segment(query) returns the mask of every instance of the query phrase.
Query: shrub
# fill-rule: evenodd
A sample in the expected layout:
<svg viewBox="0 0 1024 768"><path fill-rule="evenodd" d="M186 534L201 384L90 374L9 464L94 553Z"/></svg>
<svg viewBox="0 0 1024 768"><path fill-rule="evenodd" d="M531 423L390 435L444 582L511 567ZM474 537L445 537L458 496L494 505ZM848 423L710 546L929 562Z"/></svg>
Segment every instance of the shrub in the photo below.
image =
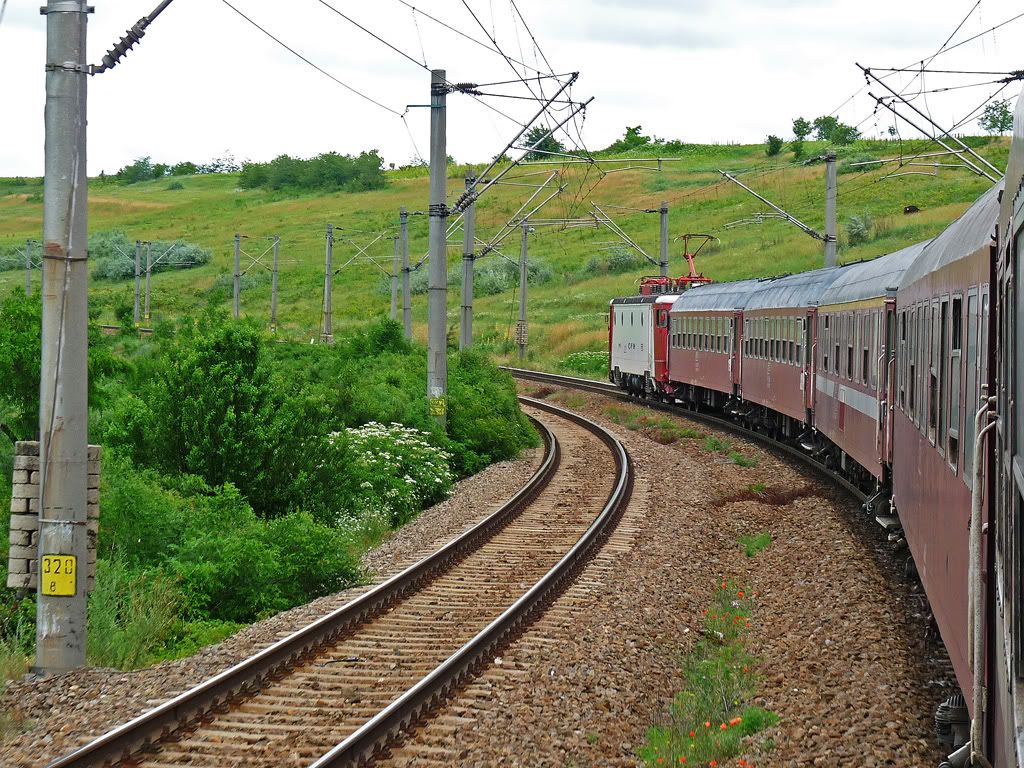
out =
<svg viewBox="0 0 1024 768"><path fill-rule="evenodd" d="M767 156L775 156L780 153L784 144L784 140L780 137L773 135L769 135L766 140L766 152Z"/></svg>
<svg viewBox="0 0 1024 768"><path fill-rule="evenodd" d="M861 244L870 240L873 220L869 213L863 212L862 214L851 216L845 227L849 245L853 246Z"/></svg>
<svg viewBox="0 0 1024 768"><path fill-rule="evenodd" d="M608 353L604 351L582 351L570 353L558 363L560 367L582 375L603 377L607 375L608 369Z"/></svg>
<svg viewBox="0 0 1024 768"><path fill-rule="evenodd" d="M171 191L183 190L185 188L183 184L179 181L176 180L171 182L166 186L166 190Z"/></svg>
<svg viewBox="0 0 1024 768"><path fill-rule="evenodd" d="M519 283L519 266L499 257L494 257L482 264L478 264L474 271L474 296L486 296L500 294L514 289ZM550 282L554 276L554 271L545 260L539 258L528 261L528 285L541 285ZM413 295L427 293L429 289L429 273L425 268L412 273L410 277L410 291ZM461 286L462 278L462 265L449 269L447 278L449 287ZM390 295L390 277L384 277L380 284L381 292Z"/></svg>
<svg viewBox="0 0 1024 768"><path fill-rule="evenodd" d="M114 230L94 233L89 239L90 260L95 264L91 275L96 279L115 280L134 279L134 268L135 244L122 231ZM152 273L204 265L210 261L210 252L195 244L180 239L172 242L154 241L149 247L154 262L152 269ZM144 248L140 258L140 270L145 273L146 257Z"/></svg>
<svg viewBox="0 0 1024 768"><path fill-rule="evenodd" d="M348 450L349 483L359 488L350 500L352 506L345 512L352 517L360 517L364 511L373 510L383 514L391 526L398 528L423 508L446 497L450 491L454 479L449 467L450 454L428 443L426 433L395 423L385 426L376 422L371 422L361 427L347 428L344 432Z"/></svg>
<svg viewBox="0 0 1024 768"><path fill-rule="evenodd" d="M284 154L267 163L245 162L242 166L239 184L243 189L266 187L276 190L301 191L341 191L356 192L382 188L387 185L383 167L383 160L375 149L355 156L329 152L307 159L293 158Z"/></svg>

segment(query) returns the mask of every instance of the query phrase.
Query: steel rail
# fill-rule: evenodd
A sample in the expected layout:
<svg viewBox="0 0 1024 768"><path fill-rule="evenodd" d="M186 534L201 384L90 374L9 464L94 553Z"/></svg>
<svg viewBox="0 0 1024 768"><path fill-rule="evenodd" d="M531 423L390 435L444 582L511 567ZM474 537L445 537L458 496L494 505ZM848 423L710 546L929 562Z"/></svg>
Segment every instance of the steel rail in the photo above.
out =
<svg viewBox="0 0 1024 768"><path fill-rule="evenodd" d="M536 584L495 620L421 680L356 731L310 766L310 768L334 768L364 764L396 738L405 729L446 698L519 632L541 609L561 592L606 539L622 514L629 500L633 484L633 473L631 460L622 443L608 430L583 416L540 400L520 396L520 400L534 407L573 421L597 436L612 450L616 464L616 481L601 512L574 546Z"/></svg>
<svg viewBox="0 0 1024 768"><path fill-rule="evenodd" d="M862 503L867 501L868 495L850 481L794 447L778 441L763 433L755 431L733 421L702 412L650 400L638 398L623 391L612 383L564 375L505 366L498 366L515 377L542 383L553 384L604 395L628 402L632 402L671 414L686 416L744 437L756 440L775 452L799 460L829 480L836 483Z"/></svg>
<svg viewBox="0 0 1024 768"><path fill-rule="evenodd" d="M76 750L48 764L47 768L81 768L128 762L138 753L174 732L189 727L237 698L257 691L261 686L315 655L320 648L336 641L347 631L380 614L400 599L415 591L485 543L508 524L540 494L557 472L561 458L559 443L551 431L537 420L532 419L542 435L546 451L542 463L527 483L495 512L427 557L342 606L256 654L153 709L111 730ZM569 414L537 402L537 408L558 413L566 418L574 418Z"/></svg>

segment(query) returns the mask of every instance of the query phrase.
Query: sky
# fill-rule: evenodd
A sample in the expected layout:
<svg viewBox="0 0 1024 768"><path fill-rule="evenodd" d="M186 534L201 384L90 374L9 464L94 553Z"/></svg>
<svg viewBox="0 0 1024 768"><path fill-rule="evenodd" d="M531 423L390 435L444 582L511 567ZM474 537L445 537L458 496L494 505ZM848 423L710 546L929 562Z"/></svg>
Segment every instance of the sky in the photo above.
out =
<svg viewBox="0 0 1024 768"><path fill-rule="evenodd" d="M378 150L389 164L404 165L429 151L428 109L430 68L445 68L449 82L489 83L514 79L525 70L479 42L533 68L581 74L570 93L577 102L594 97L579 127L583 145L594 150L609 145L629 126L641 125L645 134L693 142L760 142L770 133L789 138L793 117L833 113L869 135L883 134L894 121L885 109L876 114L855 61L874 68L910 66L933 55L967 15L951 46L1022 12L1018 0L550 0L422 0L421 13L400 0L329 3L399 50L395 51L340 16L322 0L230 0L233 6L337 79L380 103L371 103L309 66L259 31L222 0L175 0L118 67L89 80L88 173L112 172L142 156L155 162L204 161L230 153L238 160ZM41 0L8 0L0 31L0 89L5 110L0 115L0 176L42 174L45 19L38 11ZM448 98L448 154L461 162L483 162L495 156L539 106L530 100L452 94ZM935 58L933 69L1000 71L1024 68L1024 18ZM157 0L97 0L89 22L88 53L93 64L138 19L151 11ZM945 126L961 120L999 86L988 85L919 95L913 103ZM911 83L911 93L992 80L996 76L929 74L912 82L909 74L897 74L886 81L898 90ZM482 89L530 98L528 87L519 82ZM423 14L429 14L475 39L458 36ZM916 134L900 122L901 136ZM539 84L550 94L553 79ZM979 133L973 120L963 130ZM1017 94L1013 84L1002 95Z"/></svg>

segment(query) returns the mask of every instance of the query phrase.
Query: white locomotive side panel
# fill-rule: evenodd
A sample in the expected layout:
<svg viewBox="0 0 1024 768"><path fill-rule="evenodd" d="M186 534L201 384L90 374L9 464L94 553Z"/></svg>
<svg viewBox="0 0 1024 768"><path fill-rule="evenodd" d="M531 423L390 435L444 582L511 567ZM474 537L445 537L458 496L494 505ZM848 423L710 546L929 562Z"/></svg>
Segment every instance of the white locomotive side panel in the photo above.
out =
<svg viewBox="0 0 1024 768"><path fill-rule="evenodd" d="M618 368L622 374L634 374L642 376L646 373L654 374L653 320L652 303L612 305L611 310L614 314L613 320L611 366L612 370Z"/></svg>

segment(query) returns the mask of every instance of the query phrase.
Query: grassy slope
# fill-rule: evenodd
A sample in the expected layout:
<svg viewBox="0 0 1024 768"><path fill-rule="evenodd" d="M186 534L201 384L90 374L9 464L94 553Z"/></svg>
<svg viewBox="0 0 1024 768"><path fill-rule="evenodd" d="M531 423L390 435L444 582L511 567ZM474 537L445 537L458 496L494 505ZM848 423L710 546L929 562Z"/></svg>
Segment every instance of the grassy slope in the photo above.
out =
<svg viewBox="0 0 1024 768"><path fill-rule="evenodd" d="M236 230L248 235L247 250L257 253L268 245L262 238L275 233L282 235L279 316L282 337L303 341L315 336L319 325L323 268L324 225L329 221L340 227L375 232L396 225L398 206L426 210L427 178L394 174L388 188L375 192L286 198L266 191L240 191L235 176L200 176L183 178L184 190L167 190L167 180L127 186L91 184L89 231L121 228L133 239L188 239L213 250L211 264L194 270L153 276L153 321L198 310L211 302L227 309L231 302L224 278L232 272L232 237ZM686 231L707 232L763 209L749 194L732 185L705 186L718 180L717 169L759 170L744 177L746 182L815 228L823 229L823 165L795 166L788 151L769 166L761 145L687 146L684 162L666 164L663 173L636 171L609 174L590 196L598 203L649 209L665 198L671 206L670 224L673 235ZM840 260L847 261L870 258L937 234L989 186L986 181L963 171L943 169L940 177L908 176L871 184L882 172L839 175ZM581 280L567 279L614 237L607 230L543 228L531 239L531 256L543 258L555 268L556 280L530 289L530 364L551 367L571 351L605 347L605 311L609 297L634 292L637 278L657 268ZM701 252L697 267L718 281L810 269L821 263L821 244L786 223L771 222L716 232L721 240ZM381 271L365 261L354 263L335 277L334 332L388 311L389 297L380 291ZM15 188L0 182L0 246L39 237L42 211L37 185ZM476 302L475 333L477 344L503 357L512 353L508 338L515 311L516 293L481 298ZM489 236L518 206L528 189L504 187L480 200L477 219L478 235ZM92 282L91 301L111 323L115 304L130 301L131 283ZM657 216L615 211L620 224L653 254L657 248ZM876 238L858 247L844 247L842 225L854 214L869 211L878 223ZM242 296L243 312L266 321L269 313L270 280L258 280ZM566 216L583 180L581 172L568 176L569 190L541 215ZM426 251L427 217L411 217L411 254L414 261ZM860 142L851 153L890 158L900 152L896 142ZM998 139L980 150L999 168L1006 164L1007 143ZM414 295L415 336L425 339L426 300ZM450 337L458 335L458 289L449 291ZM0 292L22 284L23 272L0 273ZM390 269L391 241L379 243L370 251ZM451 266L460 263L462 233L455 236L448 252ZM343 264L355 249L336 241L335 265ZM670 271L675 275L685 269L674 244ZM503 248L511 257L518 255L518 236L511 237ZM919 205L921 213L904 218L901 209L908 204ZM453 196L461 192L463 181L452 177L448 187ZM808 156L822 150L810 142Z"/></svg>

